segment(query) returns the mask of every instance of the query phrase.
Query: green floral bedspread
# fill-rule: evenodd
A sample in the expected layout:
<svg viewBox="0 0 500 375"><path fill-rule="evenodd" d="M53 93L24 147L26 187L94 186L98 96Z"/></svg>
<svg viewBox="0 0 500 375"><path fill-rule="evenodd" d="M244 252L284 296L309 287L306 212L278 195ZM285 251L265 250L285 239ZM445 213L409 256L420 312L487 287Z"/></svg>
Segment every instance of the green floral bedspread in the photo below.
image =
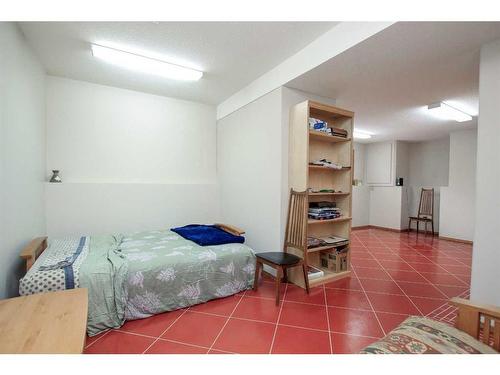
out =
<svg viewBox="0 0 500 375"><path fill-rule="evenodd" d="M168 230L142 232L121 236L91 237L89 255L80 269L80 286L89 288L89 316L88 333L93 336L103 330L121 326L125 320L144 318L161 312L170 311L234 294L252 286L255 266L255 257L252 250L244 244L231 244L202 247Z"/></svg>

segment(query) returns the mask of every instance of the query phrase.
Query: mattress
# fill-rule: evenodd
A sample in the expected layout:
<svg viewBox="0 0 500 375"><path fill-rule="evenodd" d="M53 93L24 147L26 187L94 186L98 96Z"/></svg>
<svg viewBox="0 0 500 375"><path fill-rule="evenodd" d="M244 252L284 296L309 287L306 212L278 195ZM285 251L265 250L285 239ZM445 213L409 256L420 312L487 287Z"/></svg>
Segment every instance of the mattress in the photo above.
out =
<svg viewBox="0 0 500 375"><path fill-rule="evenodd" d="M96 236L53 240L20 282L20 295L83 287L88 289L89 300L88 323L87 333L91 336L108 329L121 327L124 321L143 318L160 313L190 306L234 294L252 287L255 267L255 255L248 246L238 243L210 246L200 246L169 230L135 232L123 235Z"/></svg>

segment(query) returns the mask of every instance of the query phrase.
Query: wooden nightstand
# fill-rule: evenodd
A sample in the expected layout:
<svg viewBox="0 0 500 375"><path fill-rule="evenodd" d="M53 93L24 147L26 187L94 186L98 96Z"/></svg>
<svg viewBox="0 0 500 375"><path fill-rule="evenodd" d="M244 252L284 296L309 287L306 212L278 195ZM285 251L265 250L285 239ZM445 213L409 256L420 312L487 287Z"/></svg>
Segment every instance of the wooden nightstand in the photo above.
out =
<svg viewBox="0 0 500 375"><path fill-rule="evenodd" d="M63 291L43 293L9 299L0 300L0 353L18 353L33 354L37 353L54 354L60 353L69 354L78 354L83 352L86 336L88 301L87 289L82 288Z"/></svg>

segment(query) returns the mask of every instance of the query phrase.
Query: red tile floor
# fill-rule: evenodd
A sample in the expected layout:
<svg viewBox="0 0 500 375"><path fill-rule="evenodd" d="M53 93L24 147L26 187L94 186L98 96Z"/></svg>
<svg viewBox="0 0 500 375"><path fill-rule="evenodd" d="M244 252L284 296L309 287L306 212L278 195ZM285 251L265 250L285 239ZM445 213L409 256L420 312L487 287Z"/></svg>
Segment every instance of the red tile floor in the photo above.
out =
<svg viewBox="0 0 500 375"><path fill-rule="evenodd" d="M282 303L275 307L274 286L270 278L265 278L257 292L249 290L233 296L184 309L158 315L150 318L128 322L121 329L109 331L87 340L85 353L207 353L211 354L232 353L355 353L368 344L382 337L410 315L424 315L452 324L457 312L446 303L450 297L457 296L468 297L470 280L472 246L438 239L430 236L391 232L374 229L354 230L351 245L352 277L314 288L308 297L303 290L292 284L282 286Z"/></svg>

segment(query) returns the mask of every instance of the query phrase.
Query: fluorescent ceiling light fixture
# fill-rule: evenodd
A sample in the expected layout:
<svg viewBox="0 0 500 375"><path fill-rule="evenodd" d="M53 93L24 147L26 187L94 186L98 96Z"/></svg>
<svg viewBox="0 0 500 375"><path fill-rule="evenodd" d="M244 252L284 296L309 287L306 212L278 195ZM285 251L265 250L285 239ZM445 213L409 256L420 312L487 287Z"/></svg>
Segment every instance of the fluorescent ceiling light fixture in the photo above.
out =
<svg viewBox="0 0 500 375"><path fill-rule="evenodd" d="M193 81L199 80L203 76L203 72L193 69L170 63L158 59L140 55L116 49L95 44L91 45L93 56L118 66L144 73L158 75L167 78L176 80Z"/></svg>
<svg viewBox="0 0 500 375"><path fill-rule="evenodd" d="M433 115L439 118L447 120L454 120L458 122L463 122L472 120L472 116L466 113L443 102L439 102L428 105L427 110Z"/></svg>
<svg viewBox="0 0 500 375"><path fill-rule="evenodd" d="M355 130L353 132L353 137L356 139L369 139L373 136L371 134L363 131Z"/></svg>

